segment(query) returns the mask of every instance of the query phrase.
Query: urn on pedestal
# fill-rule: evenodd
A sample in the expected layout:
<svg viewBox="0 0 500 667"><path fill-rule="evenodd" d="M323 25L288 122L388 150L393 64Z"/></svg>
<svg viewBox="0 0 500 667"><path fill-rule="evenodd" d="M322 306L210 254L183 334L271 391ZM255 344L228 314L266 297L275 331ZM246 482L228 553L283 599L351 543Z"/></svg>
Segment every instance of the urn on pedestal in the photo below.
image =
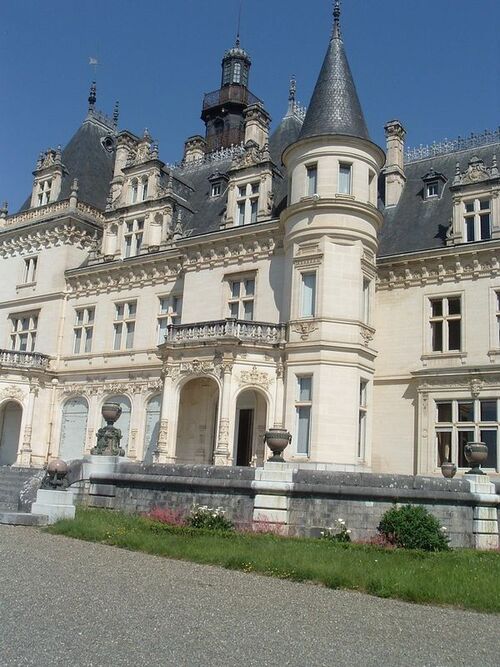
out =
<svg viewBox="0 0 500 667"><path fill-rule="evenodd" d="M114 456L125 456L125 450L119 446L122 436L121 430L113 426L121 415L122 409L120 405L115 403L105 403L102 408L102 415L107 425L99 429L97 433L97 444L91 451L91 455Z"/></svg>
<svg viewBox="0 0 500 667"><path fill-rule="evenodd" d="M471 466L471 469L464 474L479 475L485 475L480 466L487 461L488 455L488 446L483 442L468 442L464 448L464 454L467 461Z"/></svg>
<svg viewBox="0 0 500 667"><path fill-rule="evenodd" d="M274 454L267 460L270 462L285 462L282 453L291 441L293 436L284 428L271 428L265 432L264 441Z"/></svg>

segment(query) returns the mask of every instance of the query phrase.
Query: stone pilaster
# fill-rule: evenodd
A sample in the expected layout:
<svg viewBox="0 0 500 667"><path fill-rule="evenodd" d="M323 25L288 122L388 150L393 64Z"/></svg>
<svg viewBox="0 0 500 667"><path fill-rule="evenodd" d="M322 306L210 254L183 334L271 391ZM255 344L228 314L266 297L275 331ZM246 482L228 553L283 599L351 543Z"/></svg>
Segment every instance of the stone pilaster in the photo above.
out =
<svg viewBox="0 0 500 667"><path fill-rule="evenodd" d="M214 454L214 465L228 465L231 463L229 450L230 406L230 400L232 376L233 362L225 361L222 366L223 374L223 378L219 424L217 445Z"/></svg>

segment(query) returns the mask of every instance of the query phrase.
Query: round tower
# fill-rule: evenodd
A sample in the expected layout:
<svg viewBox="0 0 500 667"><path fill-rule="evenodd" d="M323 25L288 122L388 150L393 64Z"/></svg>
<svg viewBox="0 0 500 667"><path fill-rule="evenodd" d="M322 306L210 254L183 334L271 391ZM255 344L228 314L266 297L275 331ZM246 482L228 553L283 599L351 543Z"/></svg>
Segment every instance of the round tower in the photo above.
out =
<svg viewBox="0 0 500 667"><path fill-rule="evenodd" d="M375 266L378 233L382 223L382 216L377 207L377 181L385 160L384 152L370 138L345 52L340 27L340 4L335 1L333 30L327 51L299 137L284 151L283 160L289 175L289 203L282 216L289 290L287 307L290 333L287 354L287 406L286 423L292 426L294 433L293 457L319 463L332 461L342 470L370 469L370 458L372 389L376 351L373 347L374 325Z"/></svg>

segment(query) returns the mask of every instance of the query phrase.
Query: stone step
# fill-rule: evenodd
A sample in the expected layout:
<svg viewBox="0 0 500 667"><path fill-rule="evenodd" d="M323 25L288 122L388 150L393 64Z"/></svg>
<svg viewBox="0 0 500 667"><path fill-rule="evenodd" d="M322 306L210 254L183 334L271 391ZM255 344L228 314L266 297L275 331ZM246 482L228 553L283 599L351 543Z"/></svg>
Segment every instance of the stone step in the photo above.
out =
<svg viewBox="0 0 500 667"><path fill-rule="evenodd" d="M27 526L43 526L48 524L48 517L44 515L34 515L30 513L26 513L13 511L0 511L0 524Z"/></svg>

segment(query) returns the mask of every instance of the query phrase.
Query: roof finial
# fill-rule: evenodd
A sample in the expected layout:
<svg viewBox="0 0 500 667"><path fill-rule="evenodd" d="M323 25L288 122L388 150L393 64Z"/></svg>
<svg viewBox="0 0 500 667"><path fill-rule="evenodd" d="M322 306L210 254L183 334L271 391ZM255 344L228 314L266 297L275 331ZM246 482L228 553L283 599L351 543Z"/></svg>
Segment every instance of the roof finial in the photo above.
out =
<svg viewBox="0 0 500 667"><path fill-rule="evenodd" d="M334 0L333 17L333 25L332 38L340 39L341 35L340 28L340 17L341 13L340 0Z"/></svg>
<svg viewBox="0 0 500 667"><path fill-rule="evenodd" d="M290 79L289 93L288 102L289 102L287 115L291 115L295 112L296 106L296 92L297 88L295 75L292 75Z"/></svg>
<svg viewBox="0 0 500 667"><path fill-rule="evenodd" d="M96 101L96 83L97 82L93 81L90 88L90 91L88 99L89 107L89 112L93 112Z"/></svg>
<svg viewBox="0 0 500 667"><path fill-rule="evenodd" d="M238 17L237 34L235 44L236 48L240 48L240 34L241 22L242 4L243 0L240 0L239 10Z"/></svg>
<svg viewBox="0 0 500 667"><path fill-rule="evenodd" d="M116 101L115 104L113 114L113 125L115 129L118 127L119 115L119 101Z"/></svg>

